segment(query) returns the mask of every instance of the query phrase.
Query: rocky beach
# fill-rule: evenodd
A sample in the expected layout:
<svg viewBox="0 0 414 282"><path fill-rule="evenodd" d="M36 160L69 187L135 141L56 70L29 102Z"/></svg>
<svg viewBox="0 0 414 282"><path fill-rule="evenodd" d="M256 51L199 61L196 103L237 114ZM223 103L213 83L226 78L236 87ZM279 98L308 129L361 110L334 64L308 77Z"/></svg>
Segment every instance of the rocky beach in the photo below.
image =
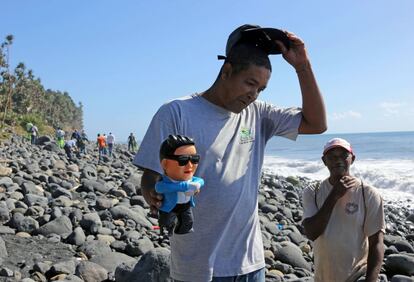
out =
<svg viewBox="0 0 414 282"><path fill-rule="evenodd" d="M18 136L14 136L9 140L0 143L0 281L132 281L169 281L169 238L160 237L157 228L157 220L149 216L149 208L140 192L140 183L142 172L132 165L133 156L124 145L116 145L112 158L105 155L100 162L96 145L88 144L86 154L69 161L65 153L47 136L39 137L37 145L32 145ZM301 190L312 182L308 179L294 176L284 177L264 173L259 193L259 207L266 263L266 281L313 281L312 244L303 234L302 223ZM381 272L392 282L414 281L414 202L385 202L386 223L385 254Z"/></svg>

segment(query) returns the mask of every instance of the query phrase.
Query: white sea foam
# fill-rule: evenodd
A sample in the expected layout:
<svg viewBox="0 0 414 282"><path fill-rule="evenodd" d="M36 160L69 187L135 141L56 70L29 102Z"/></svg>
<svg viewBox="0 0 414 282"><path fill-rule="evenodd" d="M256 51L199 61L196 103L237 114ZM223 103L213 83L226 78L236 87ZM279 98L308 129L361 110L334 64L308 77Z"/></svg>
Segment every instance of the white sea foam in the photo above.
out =
<svg viewBox="0 0 414 282"><path fill-rule="evenodd" d="M405 202L410 201L414 206L414 160L399 159L391 160L381 160L367 159L361 160L357 159L351 168L351 173L356 176L361 178L366 183L378 188L386 201L393 202ZM299 176L306 177L313 180L322 180L329 176L329 172L320 160L309 160L291 159L272 156L265 156L263 170L267 172L283 176Z"/></svg>

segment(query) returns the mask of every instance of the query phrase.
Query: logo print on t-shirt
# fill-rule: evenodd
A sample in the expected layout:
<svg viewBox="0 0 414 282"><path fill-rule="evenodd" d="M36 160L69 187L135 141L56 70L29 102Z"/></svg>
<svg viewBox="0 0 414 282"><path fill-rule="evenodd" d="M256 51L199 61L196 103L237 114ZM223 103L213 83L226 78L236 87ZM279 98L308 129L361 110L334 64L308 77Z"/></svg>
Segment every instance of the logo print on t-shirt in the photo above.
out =
<svg viewBox="0 0 414 282"><path fill-rule="evenodd" d="M241 128L240 133L240 144L250 143L254 141L254 133L252 129L246 128Z"/></svg>
<svg viewBox="0 0 414 282"><path fill-rule="evenodd" d="M345 210L347 214L353 214L358 211L358 205L355 203L350 202L346 204Z"/></svg>

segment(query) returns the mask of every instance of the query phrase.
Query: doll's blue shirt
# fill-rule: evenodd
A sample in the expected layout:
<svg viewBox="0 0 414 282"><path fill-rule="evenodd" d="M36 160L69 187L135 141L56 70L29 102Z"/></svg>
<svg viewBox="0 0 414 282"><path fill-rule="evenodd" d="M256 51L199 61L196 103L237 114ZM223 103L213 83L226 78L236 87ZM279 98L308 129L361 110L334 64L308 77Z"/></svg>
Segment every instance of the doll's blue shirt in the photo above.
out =
<svg viewBox="0 0 414 282"><path fill-rule="evenodd" d="M176 205L178 200L178 192L186 192L191 190L190 182L195 182L200 183L200 189L204 184L204 180L201 178L193 176L191 180L185 181L174 182L167 176L163 175L161 180L155 184L155 190L164 196L162 206L161 204L160 210L166 212L171 212ZM190 198L190 203L193 208L195 205L194 198L192 195Z"/></svg>

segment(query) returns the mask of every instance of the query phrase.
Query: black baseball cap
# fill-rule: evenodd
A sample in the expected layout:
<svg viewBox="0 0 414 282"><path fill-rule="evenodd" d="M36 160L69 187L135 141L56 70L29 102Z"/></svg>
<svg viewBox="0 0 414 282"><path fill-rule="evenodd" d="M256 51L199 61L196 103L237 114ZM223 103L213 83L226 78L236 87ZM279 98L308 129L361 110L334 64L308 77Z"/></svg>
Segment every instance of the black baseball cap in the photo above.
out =
<svg viewBox="0 0 414 282"><path fill-rule="evenodd" d="M254 44L259 48L265 51L268 55L273 54L282 54L280 47L275 42L275 40L281 41L288 50L290 47L290 42L285 32L279 29L273 28L263 28L257 25L246 24L241 26L236 29L229 35L226 46L226 56L228 56L232 48L236 45L240 43L250 43ZM219 60L224 57L219 56Z"/></svg>

